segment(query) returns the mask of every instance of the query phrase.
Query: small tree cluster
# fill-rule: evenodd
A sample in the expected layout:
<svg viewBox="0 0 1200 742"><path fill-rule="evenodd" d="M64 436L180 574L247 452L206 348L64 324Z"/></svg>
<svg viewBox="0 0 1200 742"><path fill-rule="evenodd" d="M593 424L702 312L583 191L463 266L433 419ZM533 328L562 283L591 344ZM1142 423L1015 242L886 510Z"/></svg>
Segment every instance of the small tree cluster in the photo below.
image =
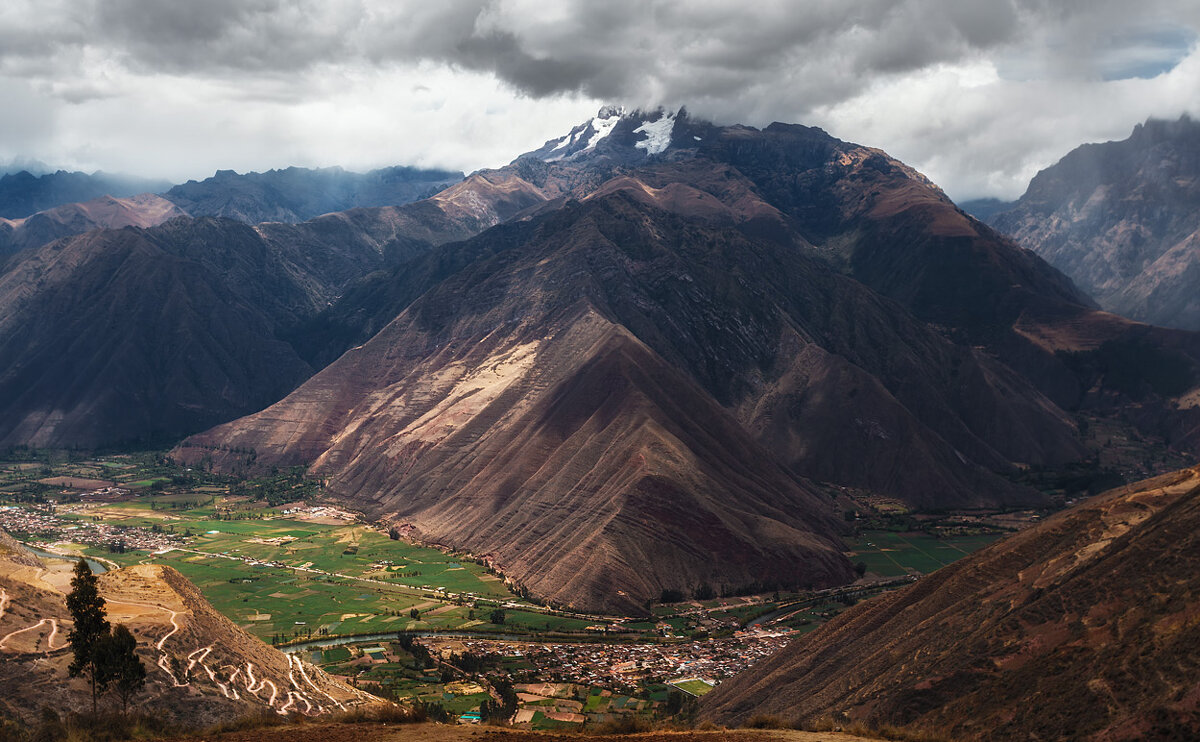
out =
<svg viewBox="0 0 1200 742"><path fill-rule="evenodd" d="M85 559L81 558L75 568L71 584L72 588L66 599L67 607L75 624L67 636L73 651L73 660L68 669L71 677L86 676L90 683L92 696L92 710L95 715L98 695L111 687L121 703L123 714L127 711L129 701L145 685L146 671L144 664L136 654L136 640L126 626L111 627L106 617L105 602L98 592L97 579Z"/></svg>

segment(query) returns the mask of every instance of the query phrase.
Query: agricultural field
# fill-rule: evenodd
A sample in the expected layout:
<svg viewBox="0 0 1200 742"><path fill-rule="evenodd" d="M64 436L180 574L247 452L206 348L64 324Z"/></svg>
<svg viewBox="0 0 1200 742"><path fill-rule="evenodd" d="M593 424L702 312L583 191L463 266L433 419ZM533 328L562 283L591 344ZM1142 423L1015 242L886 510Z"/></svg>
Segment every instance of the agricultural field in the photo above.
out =
<svg viewBox="0 0 1200 742"><path fill-rule="evenodd" d="M216 608L252 633L268 641L286 641L301 637L413 630L460 629L496 630L500 627L487 623L489 608L472 609L472 602L517 601L500 579L462 557L392 539L364 525L328 525L276 517L259 520L211 520L194 511L160 511L135 508L136 502L86 510L87 516L143 526L157 522L176 532L190 535L186 546L163 553L128 552L120 555L95 546L87 552L123 563L158 563L173 566L199 586ZM513 610L506 613L511 622L537 628L575 628L574 620Z"/></svg>
<svg viewBox="0 0 1200 742"><path fill-rule="evenodd" d="M65 453L12 448L0 457L0 503L32 508L39 514L36 528L14 529L19 536L72 548L119 565L154 562L173 566L198 585L217 609L265 641L286 641L313 636L417 630L469 629L473 631L580 632L590 623L579 619L514 608L506 610L504 625L490 623L491 611L499 605L526 603L509 591L502 579L468 558L394 539L340 511L312 506L320 485L295 469L243 481L176 466L158 451L84 458Z"/></svg>
<svg viewBox="0 0 1200 742"><path fill-rule="evenodd" d="M120 563L155 562L172 565L197 584L220 611L263 640L280 642L334 635L358 635L410 630L465 630L476 632L531 634L565 633L612 641L595 630L596 618L565 616L517 606L522 603L500 579L469 558L396 540L342 512L326 518L317 512L321 485L295 468L254 479L237 479L176 466L161 452L128 453L88 458L61 452L11 450L0 456L0 502L48 509L53 518L76 521L79 530L32 528L22 536L36 540L84 543L87 555ZM909 512L886 513L864 508L859 538L848 544L852 562L863 562L869 575L885 577L930 572L995 539L975 524L933 523ZM653 606L654 618L624 624L631 633L665 642L727 634L799 596L716 597L710 587L706 599ZM505 604L503 623L493 623L492 610Z"/></svg>
<svg viewBox="0 0 1200 742"><path fill-rule="evenodd" d="M917 573L927 574L951 563L995 541L1001 534L986 534L955 536L934 536L924 532L863 531L860 535L848 543L848 553L852 562L866 564L867 574L885 577L891 577Z"/></svg>
<svg viewBox="0 0 1200 742"><path fill-rule="evenodd" d="M714 689L714 685L702 679L694 678L670 683L670 685L694 697L699 697L704 695Z"/></svg>

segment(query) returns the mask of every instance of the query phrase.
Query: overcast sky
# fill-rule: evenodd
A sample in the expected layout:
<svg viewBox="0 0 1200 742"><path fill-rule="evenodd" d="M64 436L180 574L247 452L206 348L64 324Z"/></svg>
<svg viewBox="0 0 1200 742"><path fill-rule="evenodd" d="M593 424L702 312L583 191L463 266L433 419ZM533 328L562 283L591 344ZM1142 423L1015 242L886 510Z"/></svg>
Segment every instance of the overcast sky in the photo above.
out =
<svg viewBox="0 0 1200 742"><path fill-rule="evenodd" d="M724 2L696 0L418 0L4 0L0 5L0 164L31 159L70 169L103 170L181 180L206 177L217 169L262 170L274 167L340 165L354 170L401 163L468 170L499 165L564 133L608 102L634 107L680 106L719 123L766 124L776 120L821 126L837 137L881 148L923 171L955 198L1019 196L1031 176L1082 142L1120 139L1146 117L1200 116L1200 2L1193 0L767 0Z"/></svg>

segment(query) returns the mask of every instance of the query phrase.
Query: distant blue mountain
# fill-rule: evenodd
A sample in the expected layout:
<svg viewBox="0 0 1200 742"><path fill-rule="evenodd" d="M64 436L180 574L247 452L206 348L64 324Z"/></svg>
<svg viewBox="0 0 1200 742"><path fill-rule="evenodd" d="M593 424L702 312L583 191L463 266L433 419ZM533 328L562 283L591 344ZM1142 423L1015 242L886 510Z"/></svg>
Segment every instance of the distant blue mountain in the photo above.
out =
<svg viewBox="0 0 1200 742"><path fill-rule="evenodd" d="M120 198L148 192L159 192L171 186L165 181L109 174L99 171L90 175L82 172L59 171L38 176L25 170L0 176L0 218L16 219L25 217L44 210L65 204L87 201L106 195Z"/></svg>
<svg viewBox="0 0 1200 742"><path fill-rule="evenodd" d="M443 170L426 170L409 167L390 167L362 173L349 172L339 167L316 169L290 167L286 169L239 174L231 170L221 170L203 181L190 181L167 190L163 196L193 216L221 216L249 223L274 222L298 223L323 214L354 208L400 205L425 198L464 178L463 173Z"/></svg>

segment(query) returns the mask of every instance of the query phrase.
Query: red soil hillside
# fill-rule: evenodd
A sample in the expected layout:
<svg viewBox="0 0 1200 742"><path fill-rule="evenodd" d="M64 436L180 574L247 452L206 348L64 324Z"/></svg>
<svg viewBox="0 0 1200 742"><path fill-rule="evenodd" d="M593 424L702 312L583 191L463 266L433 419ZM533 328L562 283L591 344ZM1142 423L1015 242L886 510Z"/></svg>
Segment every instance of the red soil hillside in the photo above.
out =
<svg viewBox="0 0 1200 742"><path fill-rule="evenodd" d="M772 714L799 723L855 721L878 727L891 724L917 733L960 739L1195 739L1200 727L1200 470L1190 469L1105 493L930 575L912 587L865 602L756 667L728 681L703 699L702 717L724 723L739 723L757 714Z"/></svg>

